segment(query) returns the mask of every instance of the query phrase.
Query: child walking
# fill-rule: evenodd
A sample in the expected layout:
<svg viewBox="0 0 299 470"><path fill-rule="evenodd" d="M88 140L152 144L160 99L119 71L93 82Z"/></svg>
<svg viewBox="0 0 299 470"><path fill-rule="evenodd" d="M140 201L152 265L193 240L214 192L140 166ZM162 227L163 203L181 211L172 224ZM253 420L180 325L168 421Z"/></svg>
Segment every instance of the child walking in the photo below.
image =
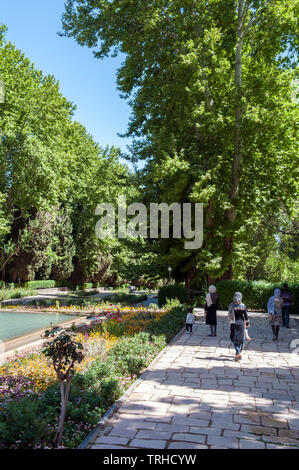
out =
<svg viewBox="0 0 299 470"><path fill-rule="evenodd" d="M195 321L195 318L193 314L193 308L189 306L188 311L186 318L186 333L192 334L192 328Z"/></svg>

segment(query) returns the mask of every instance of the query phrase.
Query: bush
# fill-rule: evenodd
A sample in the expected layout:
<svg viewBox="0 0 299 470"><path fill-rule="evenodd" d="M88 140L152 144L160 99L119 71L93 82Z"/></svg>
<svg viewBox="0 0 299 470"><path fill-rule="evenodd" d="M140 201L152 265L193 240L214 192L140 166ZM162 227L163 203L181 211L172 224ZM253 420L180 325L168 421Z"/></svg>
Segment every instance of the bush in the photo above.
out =
<svg viewBox="0 0 299 470"><path fill-rule="evenodd" d="M39 405L37 401L26 399L15 400L9 403L1 413L0 418L0 449L2 444L6 448L33 448L42 440L46 439L48 432L48 425L44 418L39 411Z"/></svg>
<svg viewBox="0 0 299 470"><path fill-rule="evenodd" d="M159 291L158 294L158 303L160 308L166 304L168 298L170 300L175 298L179 300L181 304L183 304L187 302L188 295L186 290L185 287L179 284L173 284L175 285L170 285L162 287Z"/></svg>
<svg viewBox="0 0 299 470"><path fill-rule="evenodd" d="M0 301L14 299L22 298L28 296L33 296L37 295L37 292L33 290L29 289L24 289L18 288L20 289L1 289L0 292Z"/></svg>
<svg viewBox="0 0 299 470"><path fill-rule="evenodd" d="M91 289L93 287L93 283L85 283L81 285L77 285L77 289L75 290L80 290Z"/></svg>
<svg viewBox="0 0 299 470"><path fill-rule="evenodd" d="M144 368L148 366L152 359L159 351L162 345L161 341L159 342L150 341L150 334L142 332L137 334L133 337L128 337L123 339L111 349L110 354L111 359L113 357L118 369L120 370L122 374L138 375Z"/></svg>
<svg viewBox="0 0 299 470"><path fill-rule="evenodd" d="M1 280L0 281L0 290L5 288L5 282Z"/></svg>
<svg viewBox="0 0 299 470"><path fill-rule="evenodd" d="M114 302L112 303L119 303L127 305L133 305L140 302L147 300L147 295L143 294L139 295L125 294L116 294L110 299Z"/></svg>
<svg viewBox="0 0 299 470"><path fill-rule="evenodd" d="M273 295L275 288L281 288L283 284L275 283L271 283L264 281L252 281L248 282L244 281L219 281L215 283L219 297L219 308L227 310L229 305L232 301L235 292L242 292L243 301L250 310L266 311L269 297ZM294 301L291 309L291 313L299 313L299 285L290 283L289 288L293 295L293 299Z"/></svg>
<svg viewBox="0 0 299 470"><path fill-rule="evenodd" d="M35 289L50 288L54 288L56 285L56 281L52 280L39 280L35 281L28 281L21 284L20 287Z"/></svg>
<svg viewBox="0 0 299 470"><path fill-rule="evenodd" d="M172 309L158 321L155 321L149 324L146 330L148 332L152 335L163 335L165 339L166 343L168 343L183 327L185 323L187 311L187 308L181 305L179 305Z"/></svg>

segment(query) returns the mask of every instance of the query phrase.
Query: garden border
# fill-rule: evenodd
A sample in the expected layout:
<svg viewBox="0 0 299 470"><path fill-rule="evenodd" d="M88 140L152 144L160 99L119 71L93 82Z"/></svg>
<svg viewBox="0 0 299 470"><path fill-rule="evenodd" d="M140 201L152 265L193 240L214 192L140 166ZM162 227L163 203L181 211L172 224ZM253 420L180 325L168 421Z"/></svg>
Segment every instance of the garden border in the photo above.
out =
<svg viewBox="0 0 299 470"><path fill-rule="evenodd" d="M117 411L127 398L130 393L142 382L146 374L160 357L168 347L169 347L186 331L184 326L172 339L159 353L137 380L133 383L119 399L108 409L94 429L90 432L77 448L78 450L85 449L91 443L93 439L103 427L106 422L111 416L115 411Z"/></svg>

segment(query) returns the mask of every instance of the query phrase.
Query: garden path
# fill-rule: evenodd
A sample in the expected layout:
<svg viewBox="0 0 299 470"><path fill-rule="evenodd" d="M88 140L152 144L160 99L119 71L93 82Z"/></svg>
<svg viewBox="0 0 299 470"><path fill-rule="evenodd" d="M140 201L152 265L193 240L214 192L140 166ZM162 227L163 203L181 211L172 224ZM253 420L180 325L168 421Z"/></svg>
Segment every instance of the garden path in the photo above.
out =
<svg viewBox="0 0 299 470"><path fill-rule="evenodd" d="M205 449L238 448L242 449L269 448L299 448L299 355L291 342L298 338L297 346L299 347L299 320L292 316L290 322L290 329L282 328L277 342L272 342L272 334L266 314L249 312L251 327L248 334L255 339L246 347L241 363L234 362L234 349L229 339L229 327L227 321L227 312L218 312L218 326L217 337L208 337L209 330L205 323L202 309L197 309L196 320L192 335L186 334L184 330L165 348L119 404L109 418L91 434L85 442L85 447L95 449Z"/></svg>

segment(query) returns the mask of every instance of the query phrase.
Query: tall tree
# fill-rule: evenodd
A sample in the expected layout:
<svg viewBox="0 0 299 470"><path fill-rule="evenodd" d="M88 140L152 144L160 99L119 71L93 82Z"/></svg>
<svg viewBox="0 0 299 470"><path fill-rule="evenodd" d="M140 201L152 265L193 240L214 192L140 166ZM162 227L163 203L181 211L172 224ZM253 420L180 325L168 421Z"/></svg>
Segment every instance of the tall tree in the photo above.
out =
<svg viewBox="0 0 299 470"><path fill-rule="evenodd" d="M21 51L11 44L5 42L4 33L5 28L0 29L0 76L6 87L5 102L0 104L0 268L2 279L6 281L21 281L52 276L57 279L69 278L75 270L79 283L85 280L100 279L109 270L112 260L110 244L96 238L95 231L96 222L95 209L100 202L114 202L126 186L131 187L128 168L118 162L119 150L114 148L101 148L81 124L73 121L74 106L61 94L58 83L53 76L46 76L34 67Z"/></svg>
<svg viewBox="0 0 299 470"><path fill-rule="evenodd" d="M145 159L146 164L142 172L145 200L172 202L203 202L205 209L205 235L203 249L187 253L178 240L161 241L158 248L164 256L165 263L172 262L179 277L184 272L187 282L202 269L212 277L232 278L233 253L238 251L239 239L244 244L244 231L252 224L257 224L266 213L277 214L282 203L291 211L296 198L295 129L297 105L292 98L296 59L296 2L292 0L189 0L129 2L125 0L68 0L63 18L63 34L75 38L78 43L95 49L94 55L98 58L120 51L126 55L117 77L118 87L124 98L130 99L132 111L127 134L133 136L132 160ZM247 236L247 249L251 246Z"/></svg>

